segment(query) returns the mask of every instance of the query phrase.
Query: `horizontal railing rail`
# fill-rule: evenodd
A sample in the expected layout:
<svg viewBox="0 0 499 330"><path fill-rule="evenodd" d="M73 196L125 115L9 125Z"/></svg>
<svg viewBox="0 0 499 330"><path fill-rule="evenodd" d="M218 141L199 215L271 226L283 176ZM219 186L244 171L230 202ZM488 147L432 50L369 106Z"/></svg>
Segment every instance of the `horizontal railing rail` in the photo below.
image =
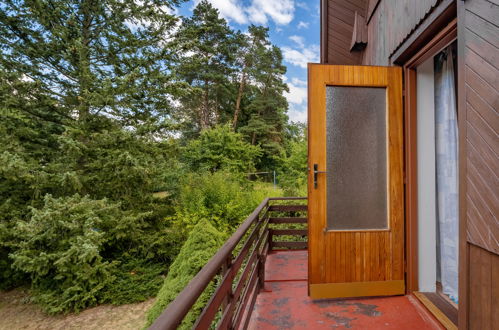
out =
<svg viewBox="0 0 499 330"><path fill-rule="evenodd" d="M307 205L297 205L295 201L306 201L306 197L284 197L280 198L266 198L246 219L235 232L171 303L167 307L149 329L176 329L181 323L203 292L213 283L218 284L194 325L194 329L207 329L214 326L218 329L233 329L246 328L250 319L252 310L259 290L263 288L265 280L265 263L267 255L275 248L296 249L302 249L307 248L306 238L308 234L305 225L308 219L302 215L307 211ZM294 237L298 236L298 240L284 241L274 241L274 237ZM301 228L282 228L290 224L294 226L301 226ZM278 202L287 204L274 204Z"/></svg>

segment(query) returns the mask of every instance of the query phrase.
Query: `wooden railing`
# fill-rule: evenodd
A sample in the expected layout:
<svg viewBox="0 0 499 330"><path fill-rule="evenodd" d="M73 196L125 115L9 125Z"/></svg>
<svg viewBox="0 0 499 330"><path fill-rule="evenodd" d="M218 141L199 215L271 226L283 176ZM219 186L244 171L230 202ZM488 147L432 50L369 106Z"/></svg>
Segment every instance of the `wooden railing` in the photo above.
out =
<svg viewBox="0 0 499 330"><path fill-rule="evenodd" d="M149 329L176 329L204 291L210 288L212 283L218 284L194 325L194 329L206 329L210 328L225 329L245 329L250 319L252 310L259 290L263 288L265 280L265 263L267 255L275 248L284 249L307 249L307 219L304 215L307 211L307 205L301 204L307 199L303 197L290 197L286 198L267 198L251 213L236 231L170 304L157 319ZM288 238L288 240L274 241L278 237ZM282 228L290 224L293 228Z"/></svg>

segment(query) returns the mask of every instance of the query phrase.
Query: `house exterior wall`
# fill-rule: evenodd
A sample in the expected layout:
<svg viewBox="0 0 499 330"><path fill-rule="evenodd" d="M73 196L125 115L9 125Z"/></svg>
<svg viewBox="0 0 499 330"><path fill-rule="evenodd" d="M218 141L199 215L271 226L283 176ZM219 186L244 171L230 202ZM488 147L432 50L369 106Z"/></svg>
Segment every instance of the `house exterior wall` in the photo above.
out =
<svg viewBox="0 0 499 330"><path fill-rule="evenodd" d="M322 63L337 64L360 64L362 59L360 52L350 52L350 46L354 27L355 11L364 15L368 0L321 0L322 20L322 46L321 53Z"/></svg>
<svg viewBox="0 0 499 330"><path fill-rule="evenodd" d="M369 3L377 3L373 11L367 19L368 37L368 42L365 50L362 55L362 64L369 65L390 65L390 57L394 52L414 29L422 22L424 18L439 2L438 0L370 0Z"/></svg>
<svg viewBox="0 0 499 330"><path fill-rule="evenodd" d="M499 2L495 0L458 0L458 41L460 45L459 63L460 79L459 94L461 146L461 204L463 239L461 250L462 276L460 280L460 296L464 297L463 327L473 329L493 329L498 327L499 321L499 167L499 149Z"/></svg>
<svg viewBox="0 0 499 330"><path fill-rule="evenodd" d="M412 54L424 48L430 30L437 31L445 26L451 17L455 17L457 8L458 46L458 82L460 153L460 289L459 299L460 329L487 329L498 328L499 318L499 137L499 0L322 0L321 62L328 64L404 65ZM355 12L363 13L369 34L365 50L350 52Z"/></svg>
<svg viewBox="0 0 499 330"><path fill-rule="evenodd" d="M331 64L354 64L377 65L388 65L390 61L390 56L408 36L441 1L437 0L322 0L322 41L326 43L321 50L321 62ZM368 41L365 51L350 51L352 36L354 25L355 11L367 21Z"/></svg>

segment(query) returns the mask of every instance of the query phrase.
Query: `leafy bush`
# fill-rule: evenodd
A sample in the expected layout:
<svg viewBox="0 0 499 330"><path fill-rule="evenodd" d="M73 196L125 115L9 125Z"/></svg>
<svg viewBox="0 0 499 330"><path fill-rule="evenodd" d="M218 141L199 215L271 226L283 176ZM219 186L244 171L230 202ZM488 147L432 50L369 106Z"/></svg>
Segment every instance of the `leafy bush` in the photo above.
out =
<svg viewBox="0 0 499 330"><path fill-rule="evenodd" d="M150 326L154 321L162 312L175 298L216 252L223 243L225 237L209 223L209 221L202 219L194 226L176 259L172 264L162 287L157 296L156 301L147 314L147 326ZM182 329L190 329L206 304L214 290L214 282L203 293L198 299L191 310L186 316L180 327Z"/></svg>
<svg viewBox="0 0 499 330"><path fill-rule="evenodd" d="M289 153L286 157L282 159L282 164L278 178L279 184L283 189L287 196L307 196L307 161L308 157L307 150L307 143L305 139L290 142Z"/></svg>
<svg viewBox="0 0 499 330"><path fill-rule="evenodd" d="M108 286L103 295L102 302L116 305L133 303L142 301L155 296L162 285L164 281L164 276L165 268L164 264L154 263L136 259L125 260L113 271L114 280Z"/></svg>
<svg viewBox="0 0 499 330"><path fill-rule="evenodd" d="M202 131L200 137L195 140L191 140L184 151L184 156L187 162L194 171L198 170L215 172L219 170L225 170L242 173L254 170L255 161L261 154L261 149L244 141L242 135L232 131L229 125L222 126L218 126L212 129Z"/></svg>
<svg viewBox="0 0 499 330"><path fill-rule="evenodd" d="M103 250L111 245L115 247L129 240L129 236L139 230L144 214L134 215L122 211L119 204L111 203L106 200L94 200L76 195L59 199L48 195L44 197L44 206L40 209L32 209L30 221L19 221L14 229L14 233L18 239L18 245L11 255L14 267L31 275L34 300L39 303L50 313L77 311L101 302L108 287L115 279L114 273L118 262L105 260L102 256Z"/></svg>
<svg viewBox="0 0 499 330"><path fill-rule="evenodd" d="M217 172L215 173L192 173L188 175L180 190L176 208L176 214L173 218L177 228L185 233L189 232L201 219L208 219L213 226L222 232L231 232L246 218L262 200L261 194L256 193L251 184L251 183L234 174L226 172Z"/></svg>

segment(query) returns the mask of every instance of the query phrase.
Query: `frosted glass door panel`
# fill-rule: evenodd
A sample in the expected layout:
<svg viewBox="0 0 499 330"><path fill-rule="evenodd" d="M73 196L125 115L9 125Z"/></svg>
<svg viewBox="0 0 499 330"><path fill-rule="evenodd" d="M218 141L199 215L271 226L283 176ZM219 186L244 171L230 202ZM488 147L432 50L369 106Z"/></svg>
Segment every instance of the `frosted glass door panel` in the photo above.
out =
<svg viewBox="0 0 499 330"><path fill-rule="evenodd" d="M326 137L327 177L326 181L327 207L327 225L329 230L361 230L384 229L388 227L387 204L387 154L386 89L373 87L346 87L328 86L326 92Z"/></svg>

